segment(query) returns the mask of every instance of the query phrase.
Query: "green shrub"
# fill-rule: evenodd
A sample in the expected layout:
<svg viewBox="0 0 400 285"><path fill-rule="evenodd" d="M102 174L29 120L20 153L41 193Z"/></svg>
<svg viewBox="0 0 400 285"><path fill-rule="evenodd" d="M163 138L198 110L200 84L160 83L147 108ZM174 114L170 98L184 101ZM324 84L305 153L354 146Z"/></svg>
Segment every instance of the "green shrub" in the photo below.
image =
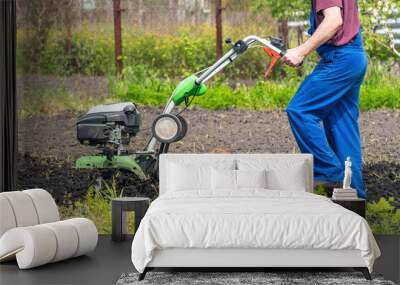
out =
<svg viewBox="0 0 400 285"><path fill-rule="evenodd" d="M394 202L394 198L386 199L382 197L378 202L367 203L366 218L369 224L371 229L374 234L400 234L400 209L396 209L392 204ZM319 185L315 187L314 192L315 194L323 196L328 197L328 195L323 185Z"/></svg>
<svg viewBox="0 0 400 285"><path fill-rule="evenodd" d="M396 209L392 204L394 202L394 198L390 198L387 200L382 198L377 202L367 204L367 219L372 230L376 234L400 234L400 209Z"/></svg>
<svg viewBox="0 0 400 285"><path fill-rule="evenodd" d="M175 35L164 35L141 32L135 29L123 29L123 57L124 65L134 67L138 65L145 65L154 72L158 72L163 78L172 78L186 76L210 65L215 62L215 33L213 28L207 25L202 25L193 30L193 27L183 27ZM30 46L25 41L29 38L24 35L30 31L20 30L17 35L18 39L17 51L19 51L17 60L19 72L67 75L78 73L88 75L109 75L115 73L114 60L114 39L113 30L106 27L91 27L85 26L73 32L71 50L68 54L65 48L66 44L66 34L56 30L51 31L45 47L39 53L34 55L35 58L26 58L28 53L22 52ZM265 70L267 58L261 49L250 51L236 61L237 68L227 68L224 75L228 78L261 78ZM244 37L243 32L229 27L225 27L225 33L236 38ZM249 27L249 32L253 29Z"/></svg>
<svg viewBox="0 0 400 285"><path fill-rule="evenodd" d="M314 189L314 193L318 195L325 196L323 197L328 197L328 193L327 193L325 188L324 186L320 184L321 185L317 185Z"/></svg>

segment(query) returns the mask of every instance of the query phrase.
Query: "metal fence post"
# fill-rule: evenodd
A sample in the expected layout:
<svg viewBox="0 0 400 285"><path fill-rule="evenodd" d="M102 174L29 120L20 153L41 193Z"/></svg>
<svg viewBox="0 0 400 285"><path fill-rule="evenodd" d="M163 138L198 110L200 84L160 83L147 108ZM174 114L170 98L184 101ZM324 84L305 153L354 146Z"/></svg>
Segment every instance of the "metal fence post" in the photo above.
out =
<svg viewBox="0 0 400 285"><path fill-rule="evenodd" d="M222 9L223 11L222 5L222 1L220 0L216 0L216 46L216 55L217 59L221 58L223 54L223 50L222 37L223 37L222 30Z"/></svg>
<svg viewBox="0 0 400 285"><path fill-rule="evenodd" d="M121 24L121 4L120 0L113 0L114 21L114 25L115 47L115 60L116 70L117 74L121 74L123 69L122 50L122 40L121 29L122 31Z"/></svg>

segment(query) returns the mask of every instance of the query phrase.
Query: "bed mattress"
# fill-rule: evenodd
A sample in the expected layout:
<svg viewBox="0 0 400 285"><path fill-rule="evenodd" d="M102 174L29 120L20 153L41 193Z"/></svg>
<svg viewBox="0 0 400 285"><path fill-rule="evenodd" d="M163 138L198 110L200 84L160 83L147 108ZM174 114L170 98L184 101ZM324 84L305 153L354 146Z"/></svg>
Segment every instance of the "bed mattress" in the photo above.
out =
<svg viewBox="0 0 400 285"><path fill-rule="evenodd" d="M173 192L162 195L153 202L141 223L134 238L132 246L132 261L136 269L140 272L151 262L157 250L170 249L293 249L350 250L359 250L366 267L371 271L375 259L381 254L366 220L360 216L332 202L327 198L306 192L257 189L248 189L239 191L214 193L198 191Z"/></svg>

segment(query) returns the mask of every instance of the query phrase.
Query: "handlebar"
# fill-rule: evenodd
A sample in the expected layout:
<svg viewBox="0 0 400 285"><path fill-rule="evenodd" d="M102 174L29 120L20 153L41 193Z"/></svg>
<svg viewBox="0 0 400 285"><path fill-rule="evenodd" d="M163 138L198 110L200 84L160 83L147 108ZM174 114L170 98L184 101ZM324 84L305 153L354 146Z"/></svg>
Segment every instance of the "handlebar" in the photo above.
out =
<svg viewBox="0 0 400 285"><path fill-rule="evenodd" d="M265 47L270 49L282 56L285 54L286 49L283 43L280 39L272 37L270 37L270 40L266 40L266 39L255 36L247 36L243 41L249 46L257 42L261 44Z"/></svg>
<svg viewBox="0 0 400 285"><path fill-rule="evenodd" d="M286 49L283 43L278 39L274 38L270 38L272 41L252 35L238 41L233 45L232 49L223 56L215 63L203 72L196 81L197 85L205 82L211 78L220 71L226 66L235 60L239 55L243 53L249 48L256 43L261 44L265 52L271 57L273 61L268 69L267 74L271 72L273 67L279 58L281 58L285 53Z"/></svg>
<svg viewBox="0 0 400 285"><path fill-rule="evenodd" d="M285 55L286 49L285 45L283 44L281 40L271 37L269 40L252 35L236 42L231 49L216 62L211 66L206 69L201 74L195 81L195 84L198 85L205 82L211 78L229 64L233 62L239 55L243 53L254 44L261 44L263 49L271 58L271 63L265 75L266 77L271 73L274 66L281 57ZM164 114L172 112L172 111L175 106L171 96L168 101L163 111ZM157 141L153 136L148 143L146 147L146 151L154 151L155 146ZM229 40L228 43L232 43Z"/></svg>

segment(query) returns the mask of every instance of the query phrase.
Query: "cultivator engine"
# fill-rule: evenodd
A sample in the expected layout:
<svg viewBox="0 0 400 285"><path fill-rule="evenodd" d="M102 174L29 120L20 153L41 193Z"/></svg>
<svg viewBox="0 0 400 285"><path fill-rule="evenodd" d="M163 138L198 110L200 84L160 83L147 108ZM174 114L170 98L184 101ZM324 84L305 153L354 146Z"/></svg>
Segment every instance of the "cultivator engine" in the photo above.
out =
<svg viewBox="0 0 400 285"><path fill-rule="evenodd" d="M84 145L95 146L101 149L101 155L84 156L78 159L76 163L77 168L95 168L102 169L109 168L126 170L134 173L141 178L145 178L145 171L152 167L154 163L151 153L143 152L130 153L129 148L130 141L139 132L140 122L140 114L137 108L132 102L121 103L105 105L100 105L92 108L84 115L79 118L77 124L77 138L80 143Z"/></svg>
<svg viewBox="0 0 400 285"><path fill-rule="evenodd" d="M107 149L110 156L114 154L120 155L124 150L124 147L128 145L131 137L135 136L139 130L140 120L140 115L136 107L132 102L107 105L103 105L97 106L89 110L84 116L80 117L77 123L77 137L80 143L93 146L102 145Z"/></svg>
<svg viewBox="0 0 400 285"><path fill-rule="evenodd" d="M80 144L101 147L101 154L85 156L78 159L76 163L77 168L115 169L124 170L134 173L140 178L144 179L150 175L158 177L158 169L157 165L159 154L168 152L169 145L184 138L187 130L187 123L181 115L187 108L196 96L204 95L207 90L205 83L239 56L250 48L261 47L271 59L271 63L267 71L266 75L270 74L274 65L285 54L285 47L281 40L274 38L265 39L254 36L250 36L233 44L231 40L226 40L227 43L232 45L232 49L211 66L198 73L190 76L180 82L169 99L162 113L154 119L153 124L147 128L152 130L152 135L143 151L129 151L130 140L140 131L140 114L136 106L131 102L97 106L87 111L89 112L78 119L77 126L77 137ZM186 107L178 113L173 113L174 108L184 103Z"/></svg>

